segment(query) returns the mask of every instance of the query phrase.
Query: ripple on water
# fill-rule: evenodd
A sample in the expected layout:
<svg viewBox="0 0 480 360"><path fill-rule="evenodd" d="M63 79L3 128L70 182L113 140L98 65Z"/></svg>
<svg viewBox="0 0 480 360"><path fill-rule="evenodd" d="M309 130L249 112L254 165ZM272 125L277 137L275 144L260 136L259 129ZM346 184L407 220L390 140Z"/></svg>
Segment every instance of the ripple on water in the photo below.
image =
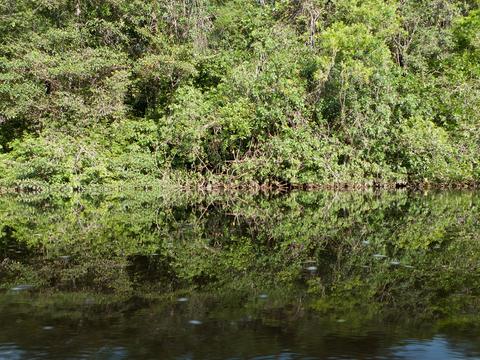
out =
<svg viewBox="0 0 480 360"><path fill-rule="evenodd" d="M25 284L20 284L22 285L18 285L10 289L13 291L23 291L33 289L34 287L33 285Z"/></svg>

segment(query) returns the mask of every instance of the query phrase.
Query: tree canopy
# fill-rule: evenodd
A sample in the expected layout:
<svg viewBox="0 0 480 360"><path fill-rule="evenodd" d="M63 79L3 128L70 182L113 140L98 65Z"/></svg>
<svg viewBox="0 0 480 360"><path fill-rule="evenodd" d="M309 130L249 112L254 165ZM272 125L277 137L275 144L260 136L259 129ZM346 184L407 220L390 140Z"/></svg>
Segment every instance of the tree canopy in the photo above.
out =
<svg viewBox="0 0 480 360"><path fill-rule="evenodd" d="M234 182L306 184L392 182L401 181L474 182L480 179L480 114L480 4L478 0L162 0L148 2L136 0L0 0L0 183L7 187L27 182L81 186L145 179L192 176Z"/></svg>

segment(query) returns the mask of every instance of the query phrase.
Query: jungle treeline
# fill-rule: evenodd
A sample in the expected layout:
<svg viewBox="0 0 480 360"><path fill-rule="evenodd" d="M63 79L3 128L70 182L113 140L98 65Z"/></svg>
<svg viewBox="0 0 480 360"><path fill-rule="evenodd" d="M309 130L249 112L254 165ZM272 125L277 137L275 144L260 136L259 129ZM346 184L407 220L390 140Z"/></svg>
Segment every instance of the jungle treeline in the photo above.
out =
<svg viewBox="0 0 480 360"><path fill-rule="evenodd" d="M67 185L74 187L128 183L154 184L160 180L180 184L276 184L299 185L410 183L474 184L480 180L480 0L156 0L0 0L0 184L3 188L24 186Z"/></svg>

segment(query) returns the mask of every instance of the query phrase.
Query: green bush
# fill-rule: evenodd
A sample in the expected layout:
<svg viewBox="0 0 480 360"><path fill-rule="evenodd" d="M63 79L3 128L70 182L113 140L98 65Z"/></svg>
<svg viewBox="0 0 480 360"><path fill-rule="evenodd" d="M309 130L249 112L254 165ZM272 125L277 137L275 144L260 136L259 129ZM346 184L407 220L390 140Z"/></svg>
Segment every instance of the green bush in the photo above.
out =
<svg viewBox="0 0 480 360"><path fill-rule="evenodd" d="M307 184L393 182L397 181L464 182L479 181L480 133L480 86L479 3L475 0L418 0L392 1L370 0L307 1L203 0L189 2L121 0L73 2L19 0L0 3L0 122L1 180L4 185L25 181L82 186L143 179L146 184L173 173L195 180L213 178L236 182Z"/></svg>

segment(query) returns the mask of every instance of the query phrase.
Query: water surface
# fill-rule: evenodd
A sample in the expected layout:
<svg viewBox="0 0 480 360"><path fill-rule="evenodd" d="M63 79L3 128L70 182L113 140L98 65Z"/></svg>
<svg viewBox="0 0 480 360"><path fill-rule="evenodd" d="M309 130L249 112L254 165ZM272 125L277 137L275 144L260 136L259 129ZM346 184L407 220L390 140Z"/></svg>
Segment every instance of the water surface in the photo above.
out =
<svg viewBox="0 0 480 360"><path fill-rule="evenodd" d="M312 192L264 196L257 195L193 197L156 195L144 192L117 194L86 194L64 197L50 195L0 199L0 358L11 359L403 359L480 359L480 194L473 192L417 192L397 191L352 193Z"/></svg>

